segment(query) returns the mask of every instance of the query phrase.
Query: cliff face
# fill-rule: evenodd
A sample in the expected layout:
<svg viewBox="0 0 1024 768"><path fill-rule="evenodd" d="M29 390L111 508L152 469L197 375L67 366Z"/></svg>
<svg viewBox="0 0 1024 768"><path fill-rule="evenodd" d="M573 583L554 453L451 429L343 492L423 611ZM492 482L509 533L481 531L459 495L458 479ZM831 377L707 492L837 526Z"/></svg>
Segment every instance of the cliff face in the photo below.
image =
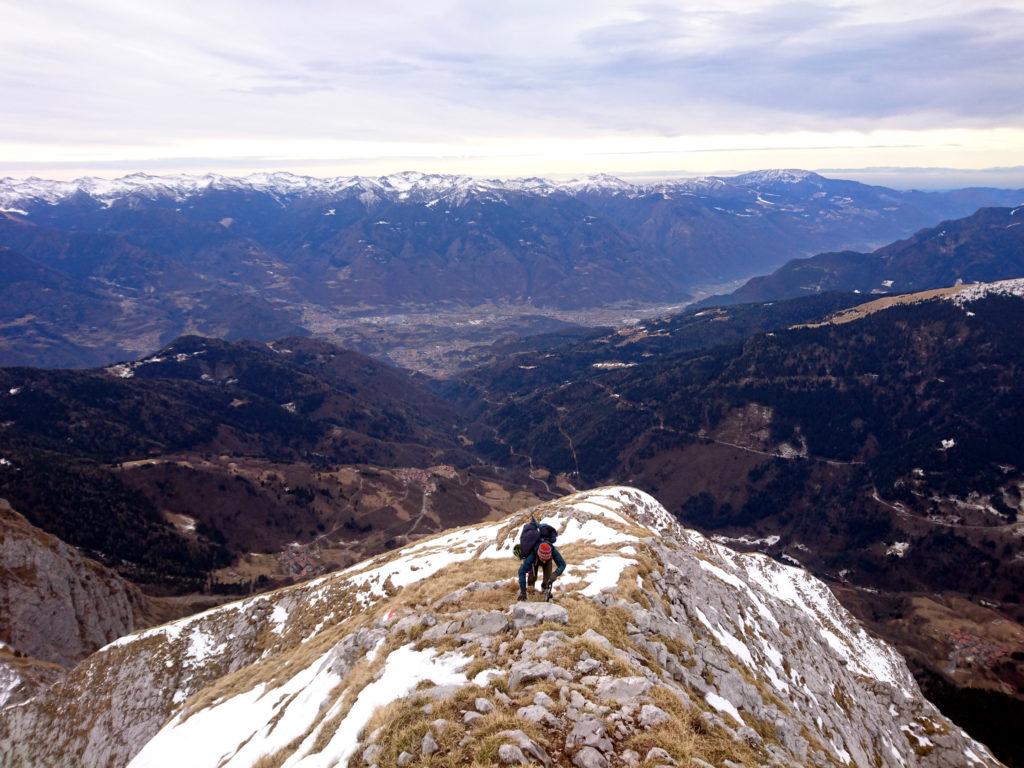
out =
<svg viewBox="0 0 1024 768"><path fill-rule="evenodd" d="M653 498L631 488L606 488L567 497L532 510L559 528L559 547L570 564L552 603L515 601L513 545L526 514L433 537L325 578L226 606L117 640L82 662L65 680L26 704L0 711L0 763L13 766L254 766L571 765L587 768L615 765L930 766L999 765L984 747L972 741L923 699L899 654L866 633L817 579L760 555L741 555L680 527Z"/></svg>
<svg viewBox="0 0 1024 768"><path fill-rule="evenodd" d="M146 600L140 591L111 570L84 556L76 549L33 526L4 500L0 502L0 641L27 656L68 667L110 641L134 630L145 610Z"/></svg>

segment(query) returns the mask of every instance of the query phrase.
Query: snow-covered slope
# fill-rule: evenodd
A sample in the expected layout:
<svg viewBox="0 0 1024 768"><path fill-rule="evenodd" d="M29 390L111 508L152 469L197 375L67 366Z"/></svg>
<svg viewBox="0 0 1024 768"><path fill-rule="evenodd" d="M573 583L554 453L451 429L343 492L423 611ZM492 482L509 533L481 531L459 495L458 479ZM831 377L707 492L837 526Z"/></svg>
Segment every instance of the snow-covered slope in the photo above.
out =
<svg viewBox="0 0 1024 768"><path fill-rule="evenodd" d="M599 189L629 191L634 187L614 177L602 176L560 183L536 178L501 180L406 172L379 177L343 177L321 178L279 172L253 174L243 177L230 177L216 174L196 175L181 174L161 176L138 173L114 179L86 177L68 181L54 181L32 178L22 180L9 178L0 179L0 208L15 209L28 201L57 202L78 193L83 193L106 203L133 196L155 199L165 196L180 201L207 190L234 190L270 193L279 196L361 196L365 201L380 198L399 200L427 198L457 200L471 194L516 192L545 195L557 190L569 192Z"/></svg>
<svg viewBox="0 0 1024 768"><path fill-rule="evenodd" d="M982 283L960 286L944 297L960 306L982 299L990 295L1024 297L1024 278Z"/></svg>
<svg viewBox="0 0 1024 768"><path fill-rule="evenodd" d="M869 635L844 611L822 582L760 555L739 554L680 527L654 499L634 489L615 487L576 494L532 510L561 530L559 546L569 563L555 603L515 602L513 543L527 514L446 533L321 579L223 607L116 641L82 663L67 680L31 702L0 712L0 763L11 766L256 766L571 764L582 768L641 764L931 766L998 765L985 748L969 739L923 699L899 654Z"/></svg>

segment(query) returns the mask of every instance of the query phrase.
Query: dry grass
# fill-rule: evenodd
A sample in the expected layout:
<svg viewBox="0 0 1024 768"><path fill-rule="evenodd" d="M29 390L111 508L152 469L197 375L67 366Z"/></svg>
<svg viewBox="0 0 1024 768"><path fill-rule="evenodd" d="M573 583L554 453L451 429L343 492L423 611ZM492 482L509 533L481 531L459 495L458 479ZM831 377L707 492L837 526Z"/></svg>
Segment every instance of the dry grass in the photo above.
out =
<svg viewBox="0 0 1024 768"><path fill-rule="evenodd" d="M411 696L394 702L376 712L364 729L363 736L379 730L379 737L376 742L382 750L377 759L380 765L395 765L399 755L404 751L418 756L412 765L439 768L458 768L464 766L492 766L498 764L497 753L498 747L507 740L496 735L504 730L522 730L551 752L552 746L544 730L514 714L514 708L506 707L492 698L490 690L477 686L464 686L448 699L433 702L422 696ZM468 731L462 720L463 713L473 709L475 699L480 696L490 699L495 706L494 711L483 716L473 724L472 739L462 742ZM439 744L439 751L430 757L419 756L421 742L428 730ZM438 719L448 720L448 726L442 730L433 728L431 724ZM429 700L432 706L429 712L424 711L424 706Z"/></svg>
<svg viewBox="0 0 1024 768"><path fill-rule="evenodd" d="M542 691L559 703L563 681L538 680L514 692L512 706L503 706L493 698L492 689L508 692L505 677L492 679L489 689L466 684L447 700L433 701L416 691L376 711L364 729L353 765L358 763L368 735L378 730L379 765L394 765L403 750L418 756L412 764L440 768L496 765L498 747L507 740L496 735L504 730L522 730L547 750L557 764L567 764L572 756L564 754L564 735L520 718L514 712ZM485 660L476 644L462 644L456 635L429 642L423 640L423 625L401 633L392 632L372 662L360 661L327 699L314 723L289 745L258 760L258 768L277 768L314 732L313 754L324 750L365 686L377 678L390 652L407 642L441 651L457 648L478 658L464 671L470 680L483 669L508 667L517 657L524 643L550 630L565 634L565 643L552 647L548 659L569 670L585 655L600 662L606 675L624 676L638 674L637 663L659 672L655 658L628 635L633 614L618 606L604 607L579 594L579 586L569 585L559 592L558 603L568 610L569 625L545 623L505 637L501 655ZM334 610L340 619L308 641L216 681L188 703L191 712L265 683L271 688L297 674L355 630L380 624L386 613L431 612L442 622L445 616L467 610L507 610L515 601L517 560L510 558L460 561L365 608L339 590L329 605L315 606L315 616ZM745 764L756 764L756 755L748 746L732 741L726 733L710 729L700 717L702 700L697 696L698 708L690 709L665 686L655 686L650 694L653 701L673 717L668 723L633 735L615 745L618 750L632 748L644 755L651 747L662 747L682 764L696 756L717 764L726 757ZM651 587L650 574L658 569L658 557L647 543L634 543L636 564L623 571L620 595L653 611L667 604ZM604 554L618 554L619 546L601 547L579 542L560 548L570 566ZM495 710L474 721L471 740L461 717L479 695L493 701ZM432 757L420 756L420 743L436 718L450 721L447 729L431 731L440 748ZM691 662L691 648L678 637L657 637L681 663ZM474 581L487 583L502 580L505 584L468 593L439 607L437 601ZM644 539L649 531L603 520L610 526ZM612 646L581 637L589 628L607 639ZM529 513L505 526L503 533L513 534ZM593 692L573 683L568 686L592 699ZM367 565L376 568L391 558L386 555ZM561 702L551 709L556 716L565 713ZM542 519L546 504L533 511ZM635 586L638 576L648 589Z"/></svg>
<svg viewBox="0 0 1024 768"><path fill-rule="evenodd" d="M621 749L632 749L645 756L652 747L659 747L665 750L682 765L686 765L691 757L696 757L716 765L727 758L745 765L758 764L757 753L746 745L735 741L723 731L710 729L700 716L702 710L690 708L667 688L656 686L649 695L656 705L672 716L670 721L645 731L639 731L620 745Z"/></svg>
<svg viewBox="0 0 1024 768"><path fill-rule="evenodd" d="M791 329L808 328L816 328L828 325L837 325L851 322L896 305L912 304L954 294L963 290L969 286L954 286L928 290L915 293L879 298L838 312L820 322L803 324L791 326Z"/></svg>
<svg viewBox="0 0 1024 768"><path fill-rule="evenodd" d="M279 768L284 762L295 750L298 746L298 743L293 743L285 746L272 753L261 756L252 766L252 768Z"/></svg>

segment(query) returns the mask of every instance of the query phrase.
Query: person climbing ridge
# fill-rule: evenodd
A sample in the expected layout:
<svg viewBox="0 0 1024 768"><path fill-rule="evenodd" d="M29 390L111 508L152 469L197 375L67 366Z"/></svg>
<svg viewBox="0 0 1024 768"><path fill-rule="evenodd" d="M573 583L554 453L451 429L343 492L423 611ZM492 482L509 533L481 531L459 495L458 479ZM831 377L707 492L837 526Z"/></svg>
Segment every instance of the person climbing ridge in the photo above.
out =
<svg viewBox="0 0 1024 768"><path fill-rule="evenodd" d="M540 524L533 516L523 528L519 542L514 551L522 560L518 573L519 589L518 601L527 601L527 577L532 587L536 582L538 570L543 570L542 590L546 600L551 601L554 580L563 573L566 567L566 562L554 545L557 538L557 532L554 527L546 523ZM558 566L553 572L553 566Z"/></svg>

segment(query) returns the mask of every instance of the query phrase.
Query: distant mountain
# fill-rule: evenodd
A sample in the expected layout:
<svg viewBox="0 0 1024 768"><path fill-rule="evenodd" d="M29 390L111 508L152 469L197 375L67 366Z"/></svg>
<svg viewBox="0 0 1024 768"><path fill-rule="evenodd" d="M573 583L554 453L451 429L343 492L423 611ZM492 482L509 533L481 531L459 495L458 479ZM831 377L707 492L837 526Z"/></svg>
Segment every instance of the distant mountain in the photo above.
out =
<svg viewBox="0 0 1024 768"><path fill-rule="evenodd" d="M445 458L445 450L458 462L461 450L455 436L459 419L451 409L416 383L410 374L323 342L294 338L267 344L239 343L185 336L157 353L140 360L91 371L66 371L19 368L0 369L3 390L17 390L16 395L5 395L5 416L11 421L2 434L8 443L116 461L183 450L203 450L291 459L316 455L326 460L419 462Z"/></svg>
<svg viewBox="0 0 1024 768"><path fill-rule="evenodd" d="M568 309L683 301L697 285L723 283L773 268L788 259L829 249L874 247L945 218L970 214L982 206L1019 204L1024 191L976 189L947 192L903 192L796 171L771 171L638 185L602 175L563 183L534 178L502 181L407 173L377 178L353 177L320 179L282 174L258 174L244 178L134 175L115 180L83 179L71 182L0 179L0 245L11 249L0 254L0 282L14 301L0 314L0 363L88 366L147 353L188 332L265 340L296 332L299 326L320 334L340 312L428 305L474 306L499 304ZM70 285L50 285L63 277Z"/></svg>
<svg viewBox="0 0 1024 768"><path fill-rule="evenodd" d="M922 696L903 659L890 645L871 636L817 578L759 555L740 554L679 525L655 499L632 488L608 487L578 494L419 542L315 581L240 601L119 639L83 661L64 679L22 705L0 709L0 759L6 767L76 764L85 768L174 768L192 766L535 766L812 766L999 767L999 760L955 726ZM556 583L556 602L515 601L513 544L530 512L556 527L570 570Z"/></svg>
<svg viewBox="0 0 1024 768"><path fill-rule="evenodd" d="M690 312L674 321L676 328L659 337L652 322L623 333L515 357L511 368L501 362L466 376L466 397L485 404L473 433L502 455L529 455L537 465L571 473L585 483L626 480L660 492L670 510L709 530L759 526L764 519L793 536L792 525L822 525L824 508L816 505L810 519L795 511L807 501L801 489L812 475L840 478L848 488L835 498L867 494L857 502L870 512L868 518L891 516L890 502L922 517L950 515L969 522L977 504L979 526L1011 526L1024 509L1017 483L1024 480L1019 391L1024 391L1024 280L965 287L940 298L876 308L848 322L778 327L713 344L718 325L727 330L733 313L750 318L753 309L743 306ZM826 537L818 539L815 559L849 569L860 553L846 541L834 552ZM955 583L1003 598L1007 584L980 566L974 578L958 572ZM758 308L767 318L774 309L787 319L804 313L811 298ZM942 571L907 570L902 578L927 586L931 577L952 587ZM647 334L660 344L674 343L680 351L646 356L642 346ZM704 321L707 343L694 343L683 330ZM733 457L712 470L701 464L705 457ZM865 537L863 556L871 558L878 536ZM855 518L845 517L842 525L860 526ZM536 373L540 380L531 386L523 381ZM763 484L784 483L769 493ZM990 558L978 549L979 564ZM956 500L972 499L966 508Z"/></svg>
<svg viewBox="0 0 1024 768"><path fill-rule="evenodd" d="M792 260L770 275L752 279L731 294L711 297L700 302L701 306L725 305L775 300L828 291L840 291L870 294L904 293L953 285L957 282L986 282L1024 276L1024 207L1014 208L984 208L965 218L947 221L870 253L847 251L820 254L810 258Z"/></svg>

